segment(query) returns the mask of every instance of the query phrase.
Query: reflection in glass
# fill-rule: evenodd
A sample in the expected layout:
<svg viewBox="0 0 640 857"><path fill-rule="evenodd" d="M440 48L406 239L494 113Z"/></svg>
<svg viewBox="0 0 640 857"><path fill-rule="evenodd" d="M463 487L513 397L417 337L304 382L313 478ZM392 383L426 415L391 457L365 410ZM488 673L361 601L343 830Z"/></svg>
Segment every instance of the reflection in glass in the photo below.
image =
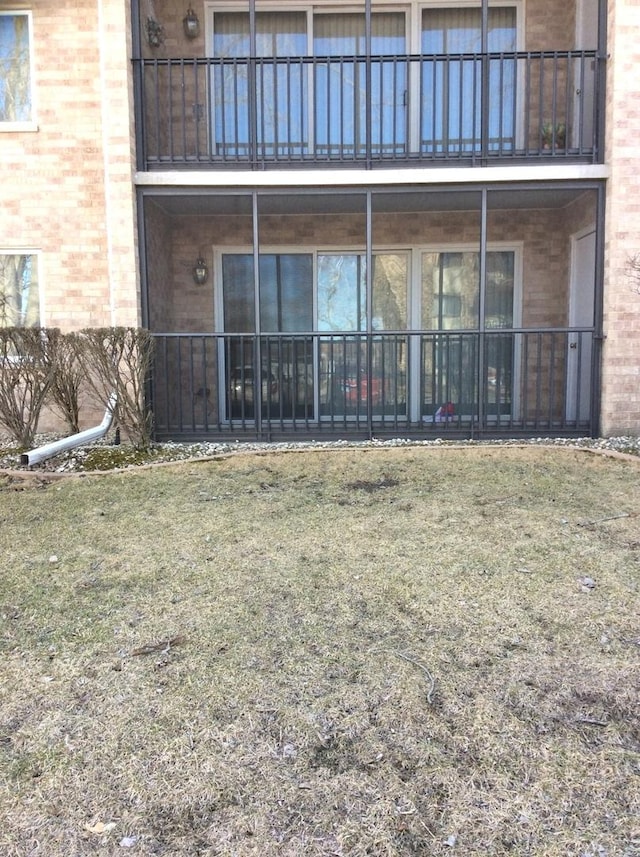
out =
<svg viewBox="0 0 640 857"><path fill-rule="evenodd" d="M422 367L424 374L423 414L432 414L444 404L451 403L460 418L476 414L478 406L478 368L480 364L480 340L477 334L480 318L480 282L479 277L480 257L477 251L425 252L422 258L422 327L435 333L423 337L423 356ZM484 370L481 382L484 388L489 413L509 413L511 402L514 340L512 333L486 335L483 341L482 363ZM488 251L486 255L485 330L509 329L513 327L514 287L514 251ZM438 335L435 331L454 331L446 336Z"/></svg>

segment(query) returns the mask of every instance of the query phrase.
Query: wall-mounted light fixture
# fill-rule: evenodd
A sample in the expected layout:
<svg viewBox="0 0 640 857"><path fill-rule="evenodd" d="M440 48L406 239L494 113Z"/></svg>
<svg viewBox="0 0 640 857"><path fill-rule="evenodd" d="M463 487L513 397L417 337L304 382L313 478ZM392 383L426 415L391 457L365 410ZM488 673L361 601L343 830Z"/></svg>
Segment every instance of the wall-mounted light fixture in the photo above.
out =
<svg viewBox="0 0 640 857"><path fill-rule="evenodd" d="M183 20L183 26L186 37L190 39L194 39L199 35L200 27L198 16L190 6L187 11L186 15Z"/></svg>
<svg viewBox="0 0 640 857"><path fill-rule="evenodd" d="M199 256L192 270L193 278L196 285L204 285L208 278L208 268L202 256Z"/></svg>

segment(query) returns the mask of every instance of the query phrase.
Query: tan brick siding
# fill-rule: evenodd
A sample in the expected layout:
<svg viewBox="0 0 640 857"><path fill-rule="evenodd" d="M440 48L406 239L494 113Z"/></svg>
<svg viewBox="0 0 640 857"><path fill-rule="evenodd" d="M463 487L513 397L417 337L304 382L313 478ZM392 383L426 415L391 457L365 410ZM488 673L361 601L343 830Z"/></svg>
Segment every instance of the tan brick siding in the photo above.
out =
<svg viewBox="0 0 640 857"><path fill-rule="evenodd" d="M640 91L640 3L636 0L609 0L609 45L606 159L611 173L607 191L607 216L605 238L604 342L603 367L602 429L604 434L639 434L640 430L640 295L629 274L629 258L640 252Z"/></svg>
<svg viewBox="0 0 640 857"><path fill-rule="evenodd" d="M130 32L127 1L119 0L40 0L31 4L1 3L1 9L31 8L33 17L34 91L38 131L0 133L0 165L3 203L0 207L0 247L28 247L40 250L40 271L44 305L43 324L68 329L111 324L135 324L139 320L132 157L132 107L128 40L122 34Z"/></svg>

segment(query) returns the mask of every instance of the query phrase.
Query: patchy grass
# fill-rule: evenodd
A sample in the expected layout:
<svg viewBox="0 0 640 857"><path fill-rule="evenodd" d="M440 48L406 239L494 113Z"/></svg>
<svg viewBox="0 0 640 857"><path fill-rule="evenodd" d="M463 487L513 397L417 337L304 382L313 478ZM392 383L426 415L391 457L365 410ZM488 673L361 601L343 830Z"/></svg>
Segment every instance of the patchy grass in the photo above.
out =
<svg viewBox="0 0 640 857"><path fill-rule="evenodd" d="M0 853L7 856L134 855L375 855L528 855L592 857L640 855L640 621L638 607L640 546L638 465L572 450L476 447L462 450L418 448L252 455L126 473L0 484L0 544L4 569L0 582Z"/></svg>

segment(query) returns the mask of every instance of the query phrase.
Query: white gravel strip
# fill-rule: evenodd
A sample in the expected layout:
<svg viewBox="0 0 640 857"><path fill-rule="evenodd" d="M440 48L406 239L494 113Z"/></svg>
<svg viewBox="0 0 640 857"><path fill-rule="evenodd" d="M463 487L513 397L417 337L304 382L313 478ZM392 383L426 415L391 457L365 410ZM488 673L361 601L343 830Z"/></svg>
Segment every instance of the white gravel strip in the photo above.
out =
<svg viewBox="0 0 640 857"><path fill-rule="evenodd" d="M439 438L424 440L408 438L399 438L380 440L345 440L266 442L232 441L207 441L188 443L170 442L154 444L150 462L176 461L246 452L303 449L369 448L461 446L478 446L533 445L574 447L613 451L640 456L640 437L621 436L608 438L551 438L545 437L526 439L521 438L481 440L447 439ZM31 468L20 464L20 452L13 448L10 440L0 438L0 470L21 470L65 472L76 472L84 470L84 463L90 451L98 446L108 447L116 453L117 448L107 440L85 447L76 448ZM57 439L58 435L37 435L34 444L35 448Z"/></svg>

